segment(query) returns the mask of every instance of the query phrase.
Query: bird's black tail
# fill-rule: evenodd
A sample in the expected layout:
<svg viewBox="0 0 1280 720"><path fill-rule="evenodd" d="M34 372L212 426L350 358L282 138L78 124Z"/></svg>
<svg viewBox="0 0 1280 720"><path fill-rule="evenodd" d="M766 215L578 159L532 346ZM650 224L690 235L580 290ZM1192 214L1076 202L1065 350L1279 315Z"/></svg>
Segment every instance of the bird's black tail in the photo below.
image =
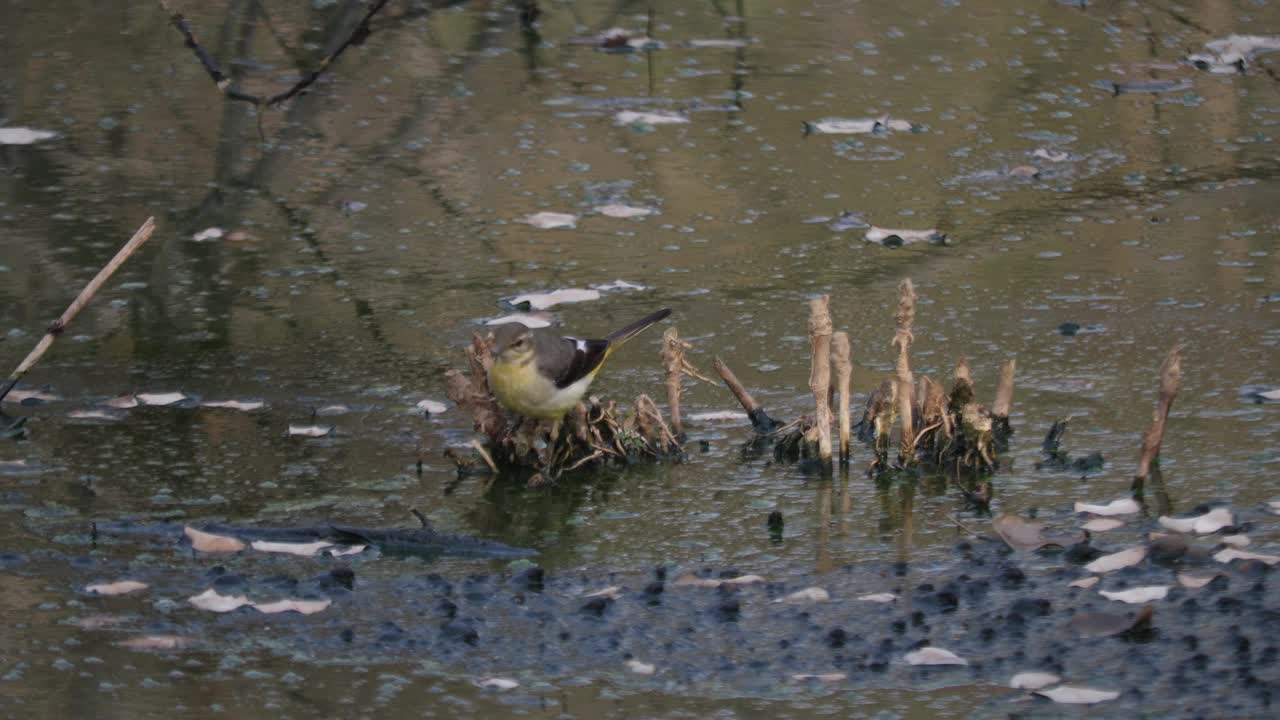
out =
<svg viewBox="0 0 1280 720"><path fill-rule="evenodd" d="M607 335L604 339L608 341L614 346L620 345L638 334L650 326L666 318L671 314L671 309L663 308L641 319Z"/></svg>

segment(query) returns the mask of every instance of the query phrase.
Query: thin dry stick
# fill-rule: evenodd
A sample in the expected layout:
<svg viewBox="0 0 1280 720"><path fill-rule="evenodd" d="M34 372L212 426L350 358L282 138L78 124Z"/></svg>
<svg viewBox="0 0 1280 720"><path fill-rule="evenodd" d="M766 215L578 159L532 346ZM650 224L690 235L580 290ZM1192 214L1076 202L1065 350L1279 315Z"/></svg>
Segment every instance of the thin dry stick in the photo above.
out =
<svg viewBox="0 0 1280 720"><path fill-rule="evenodd" d="M916 296L911 280L907 277L899 285L898 305L895 315L897 329L891 344L899 348L896 371L898 410L901 424L899 462L905 464L914 457L915 443L915 434L913 420L913 376L909 366L908 349L913 340L912 329L914 317Z"/></svg>
<svg viewBox="0 0 1280 720"><path fill-rule="evenodd" d="M731 392L739 402L748 415L754 430L759 433L765 434L775 431L780 424L770 417L764 409L750 394L720 357L716 356L713 360L713 366Z"/></svg>
<svg viewBox="0 0 1280 720"><path fill-rule="evenodd" d="M1161 366L1159 396L1153 412L1151 425L1144 435L1140 460L1135 480L1140 484L1148 477L1151 464L1158 456L1161 446L1166 422L1173 403L1180 389L1181 383L1181 354L1182 346L1179 342L1172 347Z"/></svg>
<svg viewBox="0 0 1280 720"><path fill-rule="evenodd" d="M851 346L848 333L840 330L832 335L832 361L836 376L839 399L839 445L840 463L847 464L850 458L850 434L851 426L850 403L850 383L852 370L851 359Z"/></svg>
<svg viewBox="0 0 1280 720"><path fill-rule="evenodd" d="M62 314L49 328L47 332L28 355L10 375L4 387L0 389L1 401L17 383L41 358L50 347L54 341L122 264L140 247L150 238L155 228L155 217L149 217L130 239L84 288Z"/></svg>
<svg viewBox="0 0 1280 720"><path fill-rule="evenodd" d="M815 400L815 425L814 430L817 434L820 461L825 466L830 464L832 452L831 441L831 411L829 399L832 323L829 307L829 295L823 295L810 301L809 329L812 351L811 371L809 385Z"/></svg>
<svg viewBox="0 0 1280 720"><path fill-rule="evenodd" d="M1011 410L1014 386L1014 378L1016 367L1016 359L1010 358L1003 363L1000 370L999 378L991 413L993 417L1007 419Z"/></svg>
<svg viewBox="0 0 1280 720"><path fill-rule="evenodd" d="M671 326L663 333L663 346L661 353L665 374L664 380L667 392L671 421L671 427L677 437L684 435L680 405L681 389L680 385L682 372L684 364L684 351L690 347L690 344L679 339L677 327Z"/></svg>

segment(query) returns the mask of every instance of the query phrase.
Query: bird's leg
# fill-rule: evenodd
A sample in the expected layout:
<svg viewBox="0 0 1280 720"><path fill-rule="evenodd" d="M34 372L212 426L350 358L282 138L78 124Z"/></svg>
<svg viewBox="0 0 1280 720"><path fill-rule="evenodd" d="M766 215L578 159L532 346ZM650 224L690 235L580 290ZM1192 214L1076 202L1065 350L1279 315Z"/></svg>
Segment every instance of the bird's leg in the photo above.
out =
<svg viewBox="0 0 1280 720"><path fill-rule="evenodd" d="M549 434L549 446L554 446L556 443L560 434L563 424L563 418L558 418L552 422L551 428Z"/></svg>

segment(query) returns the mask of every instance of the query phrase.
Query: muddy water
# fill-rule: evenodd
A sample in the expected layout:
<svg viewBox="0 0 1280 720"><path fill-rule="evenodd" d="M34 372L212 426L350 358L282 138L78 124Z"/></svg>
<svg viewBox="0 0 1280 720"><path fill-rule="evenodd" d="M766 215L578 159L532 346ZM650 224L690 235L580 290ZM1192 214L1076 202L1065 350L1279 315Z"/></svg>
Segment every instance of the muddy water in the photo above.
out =
<svg viewBox="0 0 1280 720"><path fill-rule="evenodd" d="M442 376L470 336L520 293L627 281L595 301L555 307L556 320L575 333L597 335L665 305L703 368L719 353L775 415L790 419L807 409L804 300L829 292L837 325L852 334L859 398L889 372L893 287L909 275L920 293L914 359L916 372L946 378L957 356L968 356L984 398L1004 357L1018 358L1013 447L995 480L995 508L1072 524L1071 502L1123 496L1154 397L1155 371L1169 345L1185 342L1185 383L1165 441L1162 511L1183 512L1210 500L1250 509L1276 497L1278 406L1253 402L1250 388L1280 384L1277 237L1277 55L1251 57L1243 74L1207 74L1181 62L1186 51L1234 32L1280 33L1280 13L1266 4L1213 2L1184 7L910 1L883 8L873 3L674 4L548 3L533 35L507 6L394 4L308 94L259 118L246 104L224 102L158 7L13 3L0 26L2 124L57 132L33 145L0 145L0 367L14 367L80 287L149 214L160 221L156 237L100 294L23 384L59 398L33 407L6 402L4 424L28 416L25 436L0 443L0 608L17 620L0 635L0 694L11 713L70 716L99 701L101 713L251 716L264 706L277 716L535 715L752 716L964 716L1004 675L894 676L846 690L770 683L768 691L724 690L711 672L624 679L621 655L599 658L599 673L535 673L521 660L487 656L483 643L453 664L363 645L357 658L296 644L240 644L236 637L270 634L273 624L199 615L180 594L220 563L167 547L91 542L90 521L133 518L285 525L328 519L367 525L409 524L415 507L441 528L533 547L548 573L580 573L585 588L617 571L637 578L653 567L738 569L784 583L821 584L835 569L903 562L923 573L953 571L953 544L984 523L942 479L874 484L861 476L862 448L848 477L825 482L743 452L744 424L696 423L685 464L583 473L533 492L513 479L458 479L442 449L469 440L469 420L452 410L424 419L414 403L444 399ZM202 41L248 93L277 93L348 35L363 6L320 2L264 11L250 2L183 6ZM661 391L655 332L613 357L596 390L620 399ZM112 631L80 629L96 615L117 617L134 634L165 623L211 642L186 654L121 650ZM386 582L435 572L446 578L511 571L504 561L359 559L356 572ZM1072 453L1102 452L1108 464L1090 477L1035 468L1043 431L1067 415ZM865 228L832 225L843 211L878 227L945 231L950 242L890 248L864 241ZM111 419L70 417L122 393L178 391L190 398L175 406L113 411ZM114 601L85 595L85 582L141 572L170 592ZM869 135L805 134L806 121L884 117L907 120L914 128ZM617 26L665 44L652 52L604 52L579 40ZM245 574L315 575L333 562L225 561ZM722 387L690 385L685 412L734 409ZM522 677L515 695L475 688L470 667ZM517 220L537 211L577 214L576 229L539 229ZM1167 93L1114 93L1112 82L1151 79L1186 81ZM620 124L619 111L679 113L687 124ZM612 202L655 210L644 218L614 219L593 210ZM202 400L264 401L254 412L198 407ZM1258 523L1253 549L1276 551L1276 526ZM290 424L333 426L326 438L289 437ZM771 542L764 518L778 509L787 521L782 542Z"/></svg>

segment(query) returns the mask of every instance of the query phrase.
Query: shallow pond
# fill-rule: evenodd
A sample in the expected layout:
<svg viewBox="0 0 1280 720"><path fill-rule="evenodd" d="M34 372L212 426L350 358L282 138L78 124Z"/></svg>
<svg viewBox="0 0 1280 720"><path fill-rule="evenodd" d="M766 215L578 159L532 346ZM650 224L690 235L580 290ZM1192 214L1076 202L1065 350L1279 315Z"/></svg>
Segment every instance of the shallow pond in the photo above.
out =
<svg viewBox="0 0 1280 720"><path fill-rule="evenodd" d="M1253 638L1250 674L1210 664L1190 697L1174 696L1172 648L1188 622L1225 644L1275 615L1274 581L1255 567L1233 570L1224 599L1194 620L1158 608L1154 641L1089 648L1061 630L1057 612L1105 606L1094 591L1065 591L1080 569L1062 556L1006 556L968 531L990 534L990 524L942 477L875 482L862 474L871 454L856 446L851 471L827 480L745 450L746 422L692 421L685 463L575 472L553 486L527 490L517 478L458 477L443 449L471 440L470 419L453 409L424 417L419 400L445 401L443 371L463 365L462 347L520 293L599 286L599 300L554 306L554 320L575 334L598 335L664 306L703 370L718 353L777 418L809 410L806 299L830 293L836 326L853 337L855 405L891 371L895 285L910 276L920 296L912 357L916 373L947 379L958 356L969 358L981 399L989 400L1001 360L1018 358L1012 444L995 476L992 509L1075 527L1073 503L1125 497L1167 349L1184 342L1184 381L1165 439L1161 487L1106 551L1136 543L1157 518L1217 501L1235 507L1257 553L1280 550L1280 521L1265 510L1279 496L1280 406L1259 395L1280 385L1278 55L1257 50L1224 73L1195 67L1186 57L1233 33L1280 34L1280 12L1272 3L1214 2L1191 6L1057 2L543 3L535 32L524 31L514 4L391 2L305 95L264 112L222 97L158 4L9 3L0 26L0 127L47 131L0 145L0 369L14 368L76 293L149 214L160 226L19 386L49 400L4 403L0 429L27 418L0 446L0 609L13 619L0 636L0 711L7 716L356 716L953 717L1062 712L1064 708L996 687L1060 654L1071 683L1124 691L1112 711L1189 708L1239 694L1241 715L1258 714L1278 681L1274 649ZM512 592L527 563L469 558L211 558L164 542L95 538L91 523L126 520L283 526L329 521L368 526L412 525L416 508L439 528L532 548L548 579L542 612L600 626L596 642L573 627L555 659L540 658L519 612L490 600ZM258 96L282 92L352 34L365 4L174 3L236 86ZM258 593L326 592L326 572L352 566L356 587L318 615L210 614L185 603L210 582ZM635 614L655 570L761 574L770 586L669 601L649 626ZM662 393L658 333L650 330L612 358L593 391L620 400ZM927 609L936 587L1017 569L1035 591L1001 585L989 608ZM1066 416L1071 454L1102 453L1106 466L1090 474L1036 468L1045 431ZM1054 612L984 649L979 627L1004 627L1025 598L1053 597ZM957 651L974 665L965 671L905 668L902 653L926 640ZM860 610L853 595L897 591L929 619L894 634L911 609ZM686 414L737 409L724 387L688 384ZM812 585L832 592L822 610L769 610L783 594ZM947 242L871 243L870 227L945 232ZM581 618L580 596L616 584L624 593L602 618ZM839 660L804 630L839 626L860 639ZM449 645L447 601L481 626L477 642ZM94 597L84 586L132 575L152 586L123 598ZM135 650L116 643L145 633L188 637L178 650ZM122 394L183 392L175 405L104 408ZM537 213L572 214L574 228L545 229L526 221ZM1171 580L1173 570L1152 565L1122 582ZM839 671L845 682L792 681L791 674ZM290 425L333 428L324 438L290 435ZM226 399L264 404L252 410L201 406ZM492 677L519 679L514 691L476 685ZM684 645L683 616L709 640ZM772 538L765 518L778 510L786 523ZM636 657L655 664L650 676L625 664ZM613 218L610 204L651 211Z"/></svg>

